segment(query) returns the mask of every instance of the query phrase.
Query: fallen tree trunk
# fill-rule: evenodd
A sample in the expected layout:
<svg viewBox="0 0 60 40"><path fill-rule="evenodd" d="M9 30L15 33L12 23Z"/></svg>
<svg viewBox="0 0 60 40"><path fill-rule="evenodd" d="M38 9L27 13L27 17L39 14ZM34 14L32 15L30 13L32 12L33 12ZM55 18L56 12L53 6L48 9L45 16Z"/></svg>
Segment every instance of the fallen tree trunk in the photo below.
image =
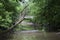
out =
<svg viewBox="0 0 60 40"><path fill-rule="evenodd" d="M19 17L21 17L17 20L19 21L16 21L14 25L13 25L9 28L6 30L1 32L0 34L13 31L14 28L23 21L26 14L27 13L23 13L25 9L30 5L28 3L28 5L24 7L24 8L21 12ZM22 15L21 16L21 14L22 14Z"/></svg>

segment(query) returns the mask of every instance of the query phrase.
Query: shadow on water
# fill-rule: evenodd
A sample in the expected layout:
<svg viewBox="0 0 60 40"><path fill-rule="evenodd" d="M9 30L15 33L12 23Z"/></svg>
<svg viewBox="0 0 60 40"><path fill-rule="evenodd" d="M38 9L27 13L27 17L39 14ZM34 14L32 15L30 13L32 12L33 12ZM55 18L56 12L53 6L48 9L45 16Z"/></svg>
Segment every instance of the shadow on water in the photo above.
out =
<svg viewBox="0 0 60 40"><path fill-rule="evenodd" d="M0 40L9 40L13 38L13 34L15 33L12 32L8 32L4 33L0 33Z"/></svg>

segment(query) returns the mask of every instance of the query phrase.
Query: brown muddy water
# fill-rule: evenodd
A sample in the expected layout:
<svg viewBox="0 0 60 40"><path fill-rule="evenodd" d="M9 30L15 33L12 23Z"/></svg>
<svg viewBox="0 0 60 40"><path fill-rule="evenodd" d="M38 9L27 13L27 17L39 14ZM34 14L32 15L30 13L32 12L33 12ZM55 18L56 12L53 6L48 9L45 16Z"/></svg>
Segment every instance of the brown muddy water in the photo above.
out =
<svg viewBox="0 0 60 40"><path fill-rule="evenodd" d="M0 34L0 40L60 40L60 33L52 32L41 32L43 31L39 32L35 32L31 31L33 32L29 31L31 32L27 31L29 32L25 31L21 32L17 31L19 32L5 34L1 36Z"/></svg>

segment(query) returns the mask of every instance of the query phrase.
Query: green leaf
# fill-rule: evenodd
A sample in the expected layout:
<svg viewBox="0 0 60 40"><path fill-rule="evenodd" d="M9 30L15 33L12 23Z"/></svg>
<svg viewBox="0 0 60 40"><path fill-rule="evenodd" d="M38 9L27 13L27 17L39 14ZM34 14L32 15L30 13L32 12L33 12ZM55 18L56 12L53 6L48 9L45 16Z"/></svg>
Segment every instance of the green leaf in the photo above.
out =
<svg viewBox="0 0 60 40"><path fill-rule="evenodd" d="M2 19L2 16L0 16L0 19Z"/></svg>

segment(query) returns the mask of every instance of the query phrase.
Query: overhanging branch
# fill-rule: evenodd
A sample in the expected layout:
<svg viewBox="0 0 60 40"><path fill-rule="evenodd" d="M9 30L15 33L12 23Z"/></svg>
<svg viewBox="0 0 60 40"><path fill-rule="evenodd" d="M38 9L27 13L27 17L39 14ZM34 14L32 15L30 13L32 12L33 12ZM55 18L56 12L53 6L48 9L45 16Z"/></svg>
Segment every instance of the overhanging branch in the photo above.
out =
<svg viewBox="0 0 60 40"><path fill-rule="evenodd" d="M23 10L20 12L24 14L19 18L19 19L15 24L15 25L12 25L11 28L10 28L7 30L11 29L10 30L16 27L16 25L17 25L21 23L23 21L26 14L27 13L23 13L23 12L29 5L25 6Z"/></svg>
<svg viewBox="0 0 60 40"><path fill-rule="evenodd" d="M12 31L16 26L17 25L19 24L23 21L26 14L25 12L16 23L6 30L1 33ZM28 3L28 5L24 7L24 8L20 13L20 14L24 12L23 11L30 5Z"/></svg>

